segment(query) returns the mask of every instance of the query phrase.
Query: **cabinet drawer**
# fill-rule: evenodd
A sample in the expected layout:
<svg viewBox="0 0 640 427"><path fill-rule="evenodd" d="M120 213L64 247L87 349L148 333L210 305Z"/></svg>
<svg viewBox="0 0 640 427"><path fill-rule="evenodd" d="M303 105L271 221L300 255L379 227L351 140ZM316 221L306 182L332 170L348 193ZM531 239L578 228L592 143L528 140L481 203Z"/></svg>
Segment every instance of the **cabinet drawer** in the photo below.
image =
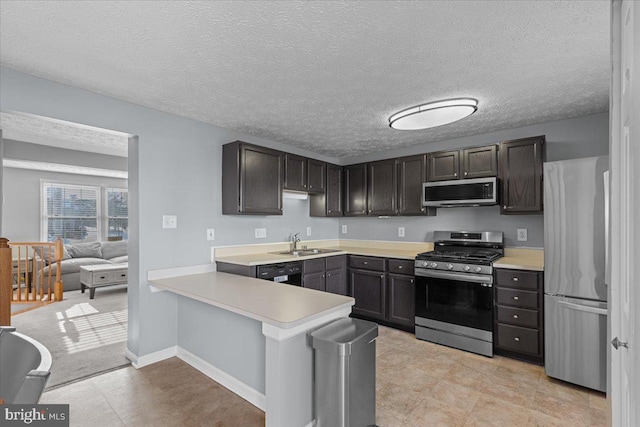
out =
<svg viewBox="0 0 640 427"><path fill-rule="evenodd" d="M360 256L350 256L350 267L352 268L385 272L385 259L383 258L370 257Z"/></svg>
<svg viewBox="0 0 640 427"><path fill-rule="evenodd" d="M533 310L503 306L498 305L496 308L497 310L497 322L505 323L532 328L538 328L538 310Z"/></svg>
<svg viewBox="0 0 640 427"><path fill-rule="evenodd" d="M319 273L323 273L325 270L325 258L318 258L316 259L305 260L303 264L303 268L304 274Z"/></svg>
<svg viewBox="0 0 640 427"><path fill-rule="evenodd" d="M526 353L535 354L539 354L539 349L538 330L502 324L498 324L498 335L497 346L503 348Z"/></svg>
<svg viewBox="0 0 640 427"><path fill-rule="evenodd" d="M388 272L398 274L410 275L413 276L414 274L414 261L410 260L388 259Z"/></svg>
<svg viewBox="0 0 640 427"><path fill-rule="evenodd" d="M526 308L538 309L538 292L525 291L501 288L497 287L496 290L496 299L498 304Z"/></svg>
<svg viewBox="0 0 640 427"><path fill-rule="evenodd" d="M92 278L91 283L94 284L101 284L113 282L116 276L111 272L95 272L92 274Z"/></svg>
<svg viewBox="0 0 640 427"><path fill-rule="evenodd" d="M533 290L538 290L538 272L504 269L496 269L496 286Z"/></svg>
<svg viewBox="0 0 640 427"><path fill-rule="evenodd" d="M326 258L325 257L326 263L326 270L343 269L347 268L346 267L346 255L338 255L334 256L330 256Z"/></svg>

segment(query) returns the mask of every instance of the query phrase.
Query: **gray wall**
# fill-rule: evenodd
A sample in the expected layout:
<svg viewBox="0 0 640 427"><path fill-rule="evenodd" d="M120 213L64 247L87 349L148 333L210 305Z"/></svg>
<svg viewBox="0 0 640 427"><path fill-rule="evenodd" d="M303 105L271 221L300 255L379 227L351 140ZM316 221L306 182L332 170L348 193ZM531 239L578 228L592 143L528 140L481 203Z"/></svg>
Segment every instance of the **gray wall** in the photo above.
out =
<svg viewBox="0 0 640 427"><path fill-rule="evenodd" d="M123 157L101 154L83 151L73 150L32 143L5 139L5 146L4 157L8 159L21 160L26 160L50 163L81 166L103 169L123 171L127 171L127 158Z"/></svg>
<svg viewBox="0 0 640 427"><path fill-rule="evenodd" d="M443 208L437 210L437 217L392 217L387 219L371 218L340 218L340 224L347 224L348 234L340 234L340 238L374 240L417 241L432 241L432 233L436 230L459 230L472 231L487 230L504 232L506 246L531 247L543 247L543 215L499 215L499 206L487 207ZM551 122L484 134L367 155L343 160L344 165L436 151L446 149L479 146L502 141L538 135L546 135L546 161L553 161L604 155L608 154L609 124L608 112L595 115L567 120ZM520 242L516 239L518 227L528 229L528 242ZM398 237L398 227L405 227L405 238Z"/></svg>
<svg viewBox="0 0 640 427"><path fill-rule="evenodd" d="M167 292L151 293L146 284L147 270L209 263L211 245L243 244L282 241L292 232L303 231L303 227L312 226L312 238L337 238L337 220L308 217L308 206L289 199L285 204L286 213L283 217L237 216L221 216L221 145L238 139L332 162L336 160L273 142L236 133L210 125L165 113L3 68L0 74L0 109L18 111L138 135L138 142L129 148L130 234L135 241L130 244L129 324L128 347L135 354L140 356L177 345L178 322L188 322L188 309L178 318L178 297ZM178 229L162 229L162 214L178 215ZM258 227L268 227L267 239L253 239L253 230ZM216 239L213 243L206 240L206 228L216 228ZM224 370L234 371L232 367L219 366Z"/></svg>
<svg viewBox="0 0 640 427"><path fill-rule="evenodd" d="M40 220L41 208L40 204L41 190L41 179L67 183L93 185L105 185L120 188L127 188L127 181L122 179L99 177L24 169L10 168L4 168L4 193L5 201L3 209L2 222L3 236L12 241L40 241Z"/></svg>

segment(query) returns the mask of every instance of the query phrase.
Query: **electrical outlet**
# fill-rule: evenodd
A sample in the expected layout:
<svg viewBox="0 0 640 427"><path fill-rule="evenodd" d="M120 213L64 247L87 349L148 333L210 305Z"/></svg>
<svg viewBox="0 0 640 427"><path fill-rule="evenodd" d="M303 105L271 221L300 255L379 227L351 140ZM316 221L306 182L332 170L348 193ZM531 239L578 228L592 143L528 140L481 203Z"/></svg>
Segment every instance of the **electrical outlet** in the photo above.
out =
<svg viewBox="0 0 640 427"><path fill-rule="evenodd" d="M517 240L520 241L526 241L528 240L527 233L527 229L517 229Z"/></svg>
<svg viewBox="0 0 640 427"><path fill-rule="evenodd" d="M405 237L405 227L398 227L398 237Z"/></svg>
<svg viewBox="0 0 640 427"><path fill-rule="evenodd" d="M255 238L266 238L267 230L266 228L256 228L255 231Z"/></svg>
<svg viewBox="0 0 640 427"><path fill-rule="evenodd" d="M342 234L347 234L347 225L342 225L341 230Z"/></svg>
<svg viewBox="0 0 640 427"><path fill-rule="evenodd" d="M311 227L306 227L306 234L307 236L311 236L312 234Z"/></svg>
<svg viewBox="0 0 640 427"><path fill-rule="evenodd" d="M177 216L173 215L163 215L163 228L166 229L173 228L177 228Z"/></svg>
<svg viewBox="0 0 640 427"><path fill-rule="evenodd" d="M214 239L215 241L215 233L214 229L207 229L207 240L213 241Z"/></svg>

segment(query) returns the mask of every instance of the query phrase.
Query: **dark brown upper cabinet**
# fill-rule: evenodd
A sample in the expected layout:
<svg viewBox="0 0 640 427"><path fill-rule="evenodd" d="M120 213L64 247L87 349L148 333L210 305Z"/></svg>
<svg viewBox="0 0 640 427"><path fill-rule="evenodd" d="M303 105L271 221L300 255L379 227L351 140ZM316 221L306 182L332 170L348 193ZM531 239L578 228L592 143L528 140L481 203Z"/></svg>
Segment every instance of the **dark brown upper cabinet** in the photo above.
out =
<svg viewBox="0 0 640 427"><path fill-rule="evenodd" d="M398 175L397 170L397 159L385 160L367 163L367 167L368 171L367 176L367 214L372 215L398 215L397 198L397 189L398 191L397 179Z"/></svg>
<svg viewBox="0 0 640 427"><path fill-rule="evenodd" d="M459 179L460 173L459 174L460 164L459 160L460 158L460 153L458 149L453 151L447 151L432 153L428 153L428 169L429 173L428 177L428 181L437 181Z"/></svg>
<svg viewBox="0 0 640 427"><path fill-rule="evenodd" d="M476 178L497 176L498 170L497 145L493 144L488 146L470 148L462 150L462 178Z"/></svg>
<svg viewBox="0 0 640 427"><path fill-rule="evenodd" d="M286 190L301 191L307 192L307 158L287 153L285 155L285 176L284 189Z"/></svg>
<svg viewBox="0 0 640 427"><path fill-rule="evenodd" d="M344 215L349 216L361 216L367 214L367 163L349 165L344 168L344 200L345 202Z"/></svg>
<svg viewBox="0 0 640 427"><path fill-rule="evenodd" d="M499 151L500 155L500 174L502 189L502 195L501 214L527 214L543 212L543 170L545 135L523 139L501 142Z"/></svg>
<svg viewBox="0 0 640 427"><path fill-rule="evenodd" d="M495 145L432 153L428 154L428 182L472 178L476 178L497 176L498 172L497 146Z"/></svg>
<svg viewBox="0 0 640 427"><path fill-rule="evenodd" d="M425 208L422 204L422 186L427 177L427 154L403 157L398 159L398 214L403 216L416 215L436 215L436 208L431 207Z"/></svg>
<svg viewBox="0 0 640 427"><path fill-rule="evenodd" d="M331 164L326 164L326 176L325 193L310 194L310 216L315 217L339 217L343 215L343 167Z"/></svg>
<svg viewBox="0 0 640 427"><path fill-rule="evenodd" d="M312 159L308 159L307 162L307 191L310 193L324 193L326 185L326 172L327 164L321 161Z"/></svg>
<svg viewBox="0 0 640 427"><path fill-rule="evenodd" d="M249 144L239 141L223 145L222 174L222 209L224 214L282 215L283 165L283 153L272 149Z"/></svg>

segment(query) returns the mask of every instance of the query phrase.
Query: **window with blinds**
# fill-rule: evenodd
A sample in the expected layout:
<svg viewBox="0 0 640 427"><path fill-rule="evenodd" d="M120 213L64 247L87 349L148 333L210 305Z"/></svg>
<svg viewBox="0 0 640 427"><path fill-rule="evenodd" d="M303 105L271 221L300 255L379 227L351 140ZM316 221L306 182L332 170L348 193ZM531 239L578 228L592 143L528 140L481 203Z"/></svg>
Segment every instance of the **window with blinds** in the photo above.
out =
<svg viewBox="0 0 640 427"><path fill-rule="evenodd" d="M128 240L128 189L108 188L104 186L91 186L49 182L43 182L42 193L42 216L41 238L46 241L55 241L59 235L65 243L100 241Z"/></svg>
<svg viewBox="0 0 640 427"><path fill-rule="evenodd" d="M45 183L43 192L44 212L44 228L46 232L46 241L55 241L59 235L65 243L89 241L98 241L100 234L98 216L100 208L100 187Z"/></svg>
<svg viewBox="0 0 640 427"><path fill-rule="evenodd" d="M107 188L107 236L108 240L128 240L128 191L125 189Z"/></svg>

